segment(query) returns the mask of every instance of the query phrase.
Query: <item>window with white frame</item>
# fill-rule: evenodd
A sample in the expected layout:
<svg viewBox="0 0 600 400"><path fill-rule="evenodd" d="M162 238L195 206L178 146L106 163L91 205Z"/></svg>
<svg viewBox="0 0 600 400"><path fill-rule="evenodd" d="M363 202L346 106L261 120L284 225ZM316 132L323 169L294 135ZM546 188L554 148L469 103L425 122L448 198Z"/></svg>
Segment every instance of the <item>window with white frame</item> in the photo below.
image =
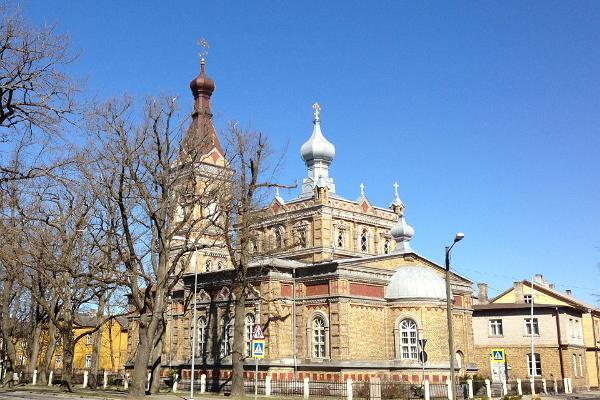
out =
<svg viewBox="0 0 600 400"><path fill-rule="evenodd" d="M207 348L208 328L207 318L201 316L198 320L198 348L199 354L202 355L204 354Z"/></svg>
<svg viewBox="0 0 600 400"><path fill-rule="evenodd" d="M247 314L245 318L245 354L248 356L252 355L251 354L251 344L255 323L255 316L252 314Z"/></svg>
<svg viewBox="0 0 600 400"><path fill-rule="evenodd" d="M86 337L86 343L87 345L91 345L93 342L92 334L87 334Z"/></svg>
<svg viewBox="0 0 600 400"><path fill-rule="evenodd" d="M575 337L574 320L573 318L569 318L569 322L568 326L569 336L573 338Z"/></svg>
<svg viewBox="0 0 600 400"><path fill-rule="evenodd" d="M525 325L526 335L532 336L530 335L539 335L539 333L538 318L533 318L533 324L531 318L525 318Z"/></svg>
<svg viewBox="0 0 600 400"><path fill-rule="evenodd" d="M579 367L579 376L582 377L584 376L583 371L583 358L581 354L578 355Z"/></svg>
<svg viewBox="0 0 600 400"><path fill-rule="evenodd" d="M61 368L61 356L59 355L58 354L55 358L55 369L57 369Z"/></svg>
<svg viewBox="0 0 600 400"><path fill-rule="evenodd" d="M204 271L207 272L211 272L212 267L212 263L211 260L207 259L206 261L205 259L205 266Z"/></svg>
<svg viewBox="0 0 600 400"><path fill-rule="evenodd" d="M575 327L575 334L577 338L581 338L581 328L579 319L575 319L574 321Z"/></svg>
<svg viewBox="0 0 600 400"><path fill-rule="evenodd" d="M368 252L368 233L366 229L363 229L360 238L360 248L362 252Z"/></svg>
<svg viewBox="0 0 600 400"><path fill-rule="evenodd" d="M489 332L491 336L502 336L503 334L503 330L502 319L490 319L489 322Z"/></svg>
<svg viewBox="0 0 600 400"><path fill-rule="evenodd" d="M231 331L231 321L230 317L226 315L222 317L221 324L221 357L227 357L231 352L231 342L232 338Z"/></svg>
<svg viewBox="0 0 600 400"><path fill-rule="evenodd" d="M541 376L542 372L541 358L539 353L533 353L533 360L532 358L532 354L528 352L527 356L528 370L528 375L531 376Z"/></svg>
<svg viewBox="0 0 600 400"><path fill-rule="evenodd" d="M417 326L416 322L411 319L405 319L401 321L399 330L400 334L400 354L402 359L409 359L416 360L418 356Z"/></svg>
<svg viewBox="0 0 600 400"><path fill-rule="evenodd" d="M383 253L385 254L389 254L390 248L390 240L386 238L384 241L383 249Z"/></svg>
<svg viewBox="0 0 600 400"><path fill-rule="evenodd" d="M92 360L92 355L89 355L89 354L85 356L85 368L87 369L91 368Z"/></svg>
<svg viewBox="0 0 600 400"><path fill-rule="evenodd" d="M525 294L524 297L524 302L528 304L531 304L532 300L532 295L530 294Z"/></svg>
<svg viewBox="0 0 600 400"><path fill-rule="evenodd" d="M324 319L320 316L314 316L312 323L312 356L315 358L325 358L327 353L326 352L326 324Z"/></svg>
<svg viewBox="0 0 600 400"><path fill-rule="evenodd" d="M341 229L338 229L337 242L337 247L340 248L344 248L345 242L345 230Z"/></svg>
<svg viewBox="0 0 600 400"><path fill-rule="evenodd" d="M576 377L578 376L577 361L577 356L576 354L572 354L572 362L573 376Z"/></svg>

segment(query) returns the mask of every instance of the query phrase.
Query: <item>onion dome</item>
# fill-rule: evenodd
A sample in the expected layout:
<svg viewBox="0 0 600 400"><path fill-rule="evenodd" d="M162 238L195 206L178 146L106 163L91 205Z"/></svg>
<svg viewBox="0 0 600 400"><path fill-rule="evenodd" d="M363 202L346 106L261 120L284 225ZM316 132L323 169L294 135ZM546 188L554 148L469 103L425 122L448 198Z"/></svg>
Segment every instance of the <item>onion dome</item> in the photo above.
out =
<svg viewBox="0 0 600 400"><path fill-rule="evenodd" d="M414 252L410 246L410 241L414 235L414 231L413 227L406 223L405 219L403 215L399 215L397 223L392 226L391 230L391 234L393 238L396 242L396 247L393 253L405 253Z"/></svg>
<svg viewBox="0 0 600 400"><path fill-rule="evenodd" d="M193 79L190 83L190 87L194 98L201 96L210 97L215 89L215 82L211 78L206 75L205 68L205 61L203 58L201 61L201 70L200 74Z"/></svg>
<svg viewBox="0 0 600 400"><path fill-rule="evenodd" d="M308 141L301 146L301 156L308 167L318 161L321 161L327 164L331 163L335 155L335 146L327 140L322 134L320 126L320 107L318 103L313 104L314 111L314 125L312 134Z"/></svg>
<svg viewBox="0 0 600 400"><path fill-rule="evenodd" d="M391 278L389 283L386 288L384 297L388 300L430 300L441 301L446 300L446 290L445 281L443 277L430 268L418 265L420 266L403 266L398 268Z"/></svg>

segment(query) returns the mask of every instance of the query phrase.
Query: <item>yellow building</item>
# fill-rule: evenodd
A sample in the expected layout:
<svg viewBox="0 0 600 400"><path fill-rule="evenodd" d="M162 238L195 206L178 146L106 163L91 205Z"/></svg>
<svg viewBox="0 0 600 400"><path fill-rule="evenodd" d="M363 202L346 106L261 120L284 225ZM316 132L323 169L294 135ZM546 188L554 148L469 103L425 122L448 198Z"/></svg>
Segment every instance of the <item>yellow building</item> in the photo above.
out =
<svg viewBox="0 0 600 400"><path fill-rule="evenodd" d="M536 371L542 371L538 375L546 377L572 378L574 387L599 387L600 353L600 309L574 298L570 290L563 292L559 291L541 275L536 275L533 283L526 280L518 282L495 298L487 301L485 285L480 284L479 304L474 305L473 325L475 346L479 367L483 372L488 371L494 376L494 371L490 369L489 355L491 347L504 347L514 355L512 362L508 360L513 377L528 377L531 366L531 330L533 330ZM530 311L532 301L534 306L533 325L528 322L531 320Z"/></svg>

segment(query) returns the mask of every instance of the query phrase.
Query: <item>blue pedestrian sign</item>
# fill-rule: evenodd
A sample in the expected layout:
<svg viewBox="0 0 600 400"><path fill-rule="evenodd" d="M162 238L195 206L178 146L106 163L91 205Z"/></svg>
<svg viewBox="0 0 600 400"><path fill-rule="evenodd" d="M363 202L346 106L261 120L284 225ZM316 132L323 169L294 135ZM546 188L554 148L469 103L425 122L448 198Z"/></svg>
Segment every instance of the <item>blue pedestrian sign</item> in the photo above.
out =
<svg viewBox="0 0 600 400"><path fill-rule="evenodd" d="M254 339L251 344L252 348L252 357L255 358L264 358L265 356L265 340L263 339Z"/></svg>
<svg viewBox="0 0 600 400"><path fill-rule="evenodd" d="M505 362L505 350L503 349L492 349L491 352L491 360L492 362L503 363Z"/></svg>

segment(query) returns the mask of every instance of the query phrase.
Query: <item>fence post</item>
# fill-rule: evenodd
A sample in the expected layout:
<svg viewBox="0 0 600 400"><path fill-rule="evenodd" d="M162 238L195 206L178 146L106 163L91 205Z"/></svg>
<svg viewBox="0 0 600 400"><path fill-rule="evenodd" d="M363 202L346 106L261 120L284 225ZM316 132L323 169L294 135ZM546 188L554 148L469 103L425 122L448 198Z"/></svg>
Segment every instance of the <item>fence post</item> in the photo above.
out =
<svg viewBox="0 0 600 400"><path fill-rule="evenodd" d="M84 371L83 379L83 383L82 388L87 388L88 382L88 376L89 372L88 371Z"/></svg>
<svg viewBox="0 0 600 400"><path fill-rule="evenodd" d="M502 388L503 396L506 396L508 393L508 388L507 383L505 378L502 378L501 382L502 384Z"/></svg>
<svg viewBox="0 0 600 400"><path fill-rule="evenodd" d="M468 379L467 381L468 385L468 398L471 399L474 397L473 390L473 381L472 379Z"/></svg>
<svg viewBox="0 0 600 400"><path fill-rule="evenodd" d="M350 379L349 377L346 381L347 399L349 400L353 400L353 385L351 377Z"/></svg>
<svg viewBox="0 0 600 400"><path fill-rule="evenodd" d="M150 390L151 380L151 372L148 372L147 376L147 380L146 391L149 391Z"/></svg>
<svg viewBox="0 0 600 400"><path fill-rule="evenodd" d="M522 386L522 382L520 378L517 378L517 387L518 395L521 396L523 395Z"/></svg>
<svg viewBox="0 0 600 400"><path fill-rule="evenodd" d="M488 379L485 380L486 388L486 392L487 398L491 399L491 389L490 380Z"/></svg>
<svg viewBox="0 0 600 400"><path fill-rule="evenodd" d="M309 396L309 378L305 376L304 381L303 396L304 398L308 398Z"/></svg>
<svg viewBox="0 0 600 400"><path fill-rule="evenodd" d="M33 371L32 384L32 385L36 385L37 381L37 373L38 373L37 369Z"/></svg>
<svg viewBox="0 0 600 400"><path fill-rule="evenodd" d="M546 395L548 393L547 388L547 383L545 377L543 380L542 378L543 390Z"/></svg>
<svg viewBox="0 0 600 400"><path fill-rule="evenodd" d="M572 378L568 378L567 377L568 381L569 394L572 394L573 393L572 386Z"/></svg>
<svg viewBox="0 0 600 400"><path fill-rule="evenodd" d="M446 380L447 390L447 396L448 400L453 400L453 391L451 385L451 380L449 379Z"/></svg>
<svg viewBox="0 0 600 400"><path fill-rule="evenodd" d="M108 374L106 370L104 370L103 377L103 389L106 389L108 385Z"/></svg>
<svg viewBox="0 0 600 400"><path fill-rule="evenodd" d="M173 382L172 391L173 393L177 393L177 388L178 384L177 380L178 378L178 374L174 374L174 378Z"/></svg>
<svg viewBox="0 0 600 400"><path fill-rule="evenodd" d="M51 370L49 374L48 382L48 386L52 386L53 374L53 370Z"/></svg>
<svg viewBox="0 0 600 400"><path fill-rule="evenodd" d="M128 390L128 385L129 373L126 373L123 381L125 391L126 390Z"/></svg>
<svg viewBox="0 0 600 400"><path fill-rule="evenodd" d="M265 396L268 397L270 396L271 392L271 381L272 379L270 375L267 375L265 379Z"/></svg>
<svg viewBox="0 0 600 400"><path fill-rule="evenodd" d="M426 379L424 381L424 400L430 400L430 390L429 381L430 380Z"/></svg>
<svg viewBox="0 0 600 400"><path fill-rule="evenodd" d="M554 377L554 393L557 394L558 394L558 386L557 379L558 378Z"/></svg>
<svg viewBox="0 0 600 400"><path fill-rule="evenodd" d="M381 379L378 377L371 377L369 381L369 392L370 394L369 399L372 400L381 400Z"/></svg>
<svg viewBox="0 0 600 400"><path fill-rule="evenodd" d="M201 374L200 379L201 385L200 389L200 393L205 393L206 391L206 374Z"/></svg>
<svg viewBox="0 0 600 400"><path fill-rule="evenodd" d="M535 395L535 378L532 376L530 379L531 390L531 394L532 396Z"/></svg>

